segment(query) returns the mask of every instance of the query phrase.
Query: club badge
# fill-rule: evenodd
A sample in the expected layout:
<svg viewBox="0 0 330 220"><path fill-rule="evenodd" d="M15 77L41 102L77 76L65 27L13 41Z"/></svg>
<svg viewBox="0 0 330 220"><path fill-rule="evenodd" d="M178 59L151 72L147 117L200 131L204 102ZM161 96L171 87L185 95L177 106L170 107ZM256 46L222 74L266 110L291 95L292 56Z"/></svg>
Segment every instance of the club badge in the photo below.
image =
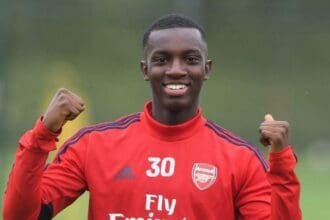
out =
<svg viewBox="0 0 330 220"><path fill-rule="evenodd" d="M195 163L192 170L192 178L193 182L198 189L201 190L205 190L213 185L217 177L217 167L214 166L209 164L203 163Z"/></svg>

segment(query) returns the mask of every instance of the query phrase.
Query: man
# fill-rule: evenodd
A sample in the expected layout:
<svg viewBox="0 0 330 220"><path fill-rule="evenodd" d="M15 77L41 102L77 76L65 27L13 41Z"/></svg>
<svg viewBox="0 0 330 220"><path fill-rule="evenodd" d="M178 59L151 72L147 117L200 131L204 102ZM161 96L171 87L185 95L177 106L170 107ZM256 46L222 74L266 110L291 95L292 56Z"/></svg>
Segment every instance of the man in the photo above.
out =
<svg viewBox="0 0 330 220"><path fill-rule="evenodd" d="M203 29L190 19L179 15L169 15L156 20L145 33L143 40L144 59L141 63L141 69L145 80L149 81L152 89L152 100L145 105L143 112L130 115L113 122L99 124L82 129L63 145L54 161L45 170L44 166L49 152L55 149L55 141L65 123L77 117L85 108L83 99L66 89L60 89L54 97L43 117L38 120L35 127L24 135L19 142L19 147L5 197L4 219L49 219L70 204L87 189L90 193L89 219L131 220L186 219L210 219L300 219L299 200L299 183L293 171L295 160L288 138L288 122L274 121L271 115L265 115L265 121L260 125L261 142L266 145L270 145L270 171L267 173L267 164L254 146L203 117L199 102L199 95L204 81L208 79L212 64L208 59L206 38Z"/></svg>

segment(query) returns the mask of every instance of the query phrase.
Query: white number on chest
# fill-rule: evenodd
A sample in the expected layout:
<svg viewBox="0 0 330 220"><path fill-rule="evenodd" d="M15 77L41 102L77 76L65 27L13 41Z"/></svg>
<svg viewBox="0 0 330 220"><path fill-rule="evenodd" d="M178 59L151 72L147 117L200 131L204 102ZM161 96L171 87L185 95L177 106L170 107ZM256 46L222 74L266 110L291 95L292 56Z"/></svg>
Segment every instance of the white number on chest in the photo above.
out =
<svg viewBox="0 0 330 220"><path fill-rule="evenodd" d="M150 169L149 168L146 172L147 176L152 177L156 177L160 175L161 176L165 177L169 177L173 175L175 168L175 162L174 158L170 157L161 158L157 157L149 157L148 160L151 164Z"/></svg>

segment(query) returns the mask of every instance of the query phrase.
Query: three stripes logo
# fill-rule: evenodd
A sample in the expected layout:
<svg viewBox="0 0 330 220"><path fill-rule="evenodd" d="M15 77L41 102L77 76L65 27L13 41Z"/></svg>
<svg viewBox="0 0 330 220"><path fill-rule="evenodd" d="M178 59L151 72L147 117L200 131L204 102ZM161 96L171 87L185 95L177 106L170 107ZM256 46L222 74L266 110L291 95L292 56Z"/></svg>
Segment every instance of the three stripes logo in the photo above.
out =
<svg viewBox="0 0 330 220"><path fill-rule="evenodd" d="M116 174L115 179L119 180L120 179L124 179L128 180L135 179L135 176L133 172L131 167L130 166L126 166L124 167Z"/></svg>

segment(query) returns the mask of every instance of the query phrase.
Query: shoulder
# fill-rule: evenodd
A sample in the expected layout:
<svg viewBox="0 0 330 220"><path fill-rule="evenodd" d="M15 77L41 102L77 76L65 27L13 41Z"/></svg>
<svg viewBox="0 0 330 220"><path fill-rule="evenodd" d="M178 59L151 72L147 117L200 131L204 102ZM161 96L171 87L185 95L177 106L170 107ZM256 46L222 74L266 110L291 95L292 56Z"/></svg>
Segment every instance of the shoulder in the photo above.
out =
<svg viewBox="0 0 330 220"><path fill-rule="evenodd" d="M220 139L225 141L234 146L244 146L248 148L254 148L256 147L243 138L237 135L233 132L229 130L224 128L218 124L210 120L206 120L205 126L210 130L210 132Z"/></svg>
<svg viewBox="0 0 330 220"><path fill-rule="evenodd" d="M243 154L252 156L259 160L264 169L266 170L268 169L268 165L263 156L259 150L256 146L245 139L237 135L233 132L224 128L218 124L210 120L206 120L206 121L205 125L214 136L224 145L221 146L226 146L230 150L238 152L239 156L243 156Z"/></svg>
<svg viewBox="0 0 330 220"><path fill-rule="evenodd" d="M81 138L87 134L97 132L102 132L114 129L125 129L127 128L134 123L140 121L140 113L132 113L134 114L127 115L113 121L99 123L85 127L81 129L73 136L67 141L69 143Z"/></svg>
<svg viewBox="0 0 330 220"><path fill-rule="evenodd" d="M112 130L123 130L127 129L132 125L135 123L140 121L140 114L142 113L137 112L139 113L135 113L128 115L122 117L113 121L99 123L88 126L81 129L65 142L61 148L59 154L63 154L64 153L72 146L76 144L79 145L84 145L82 144L78 144L88 139L88 135L95 134L104 134Z"/></svg>

